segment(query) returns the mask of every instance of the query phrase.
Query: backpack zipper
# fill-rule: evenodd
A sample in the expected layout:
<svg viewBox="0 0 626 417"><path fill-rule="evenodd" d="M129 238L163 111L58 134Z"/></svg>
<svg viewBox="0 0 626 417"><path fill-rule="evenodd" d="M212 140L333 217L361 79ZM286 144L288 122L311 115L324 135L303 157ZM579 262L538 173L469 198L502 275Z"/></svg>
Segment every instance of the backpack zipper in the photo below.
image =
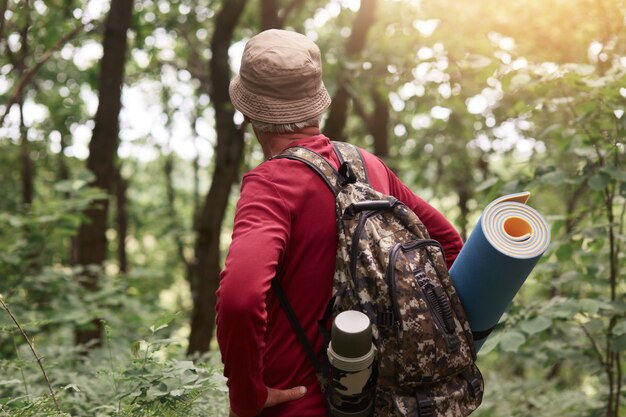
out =
<svg viewBox="0 0 626 417"><path fill-rule="evenodd" d="M423 239L405 244L396 244L392 249L390 253L387 274L390 297L394 314L394 320L397 340L401 340L400 336L403 325L401 318L400 309L396 294L395 271L394 266L399 250L408 251L406 250L416 249L423 246L436 246L441 248L441 244L437 241L432 239Z"/></svg>
<svg viewBox="0 0 626 417"><path fill-rule="evenodd" d="M362 212L362 213L352 238L351 247L351 276L356 289L356 264L358 253L358 242L361 234L365 225L366 220L382 210L373 210L371 211Z"/></svg>
<svg viewBox="0 0 626 417"><path fill-rule="evenodd" d="M399 342L400 338L400 334L402 327L402 323L400 314L400 310L396 294L395 274L394 267L395 261L397 257L397 253L402 246L402 244L398 243L392 249L389 256L389 260L387 273L390 298L394 315L394 322L396 333L396 337Z"/></svg>

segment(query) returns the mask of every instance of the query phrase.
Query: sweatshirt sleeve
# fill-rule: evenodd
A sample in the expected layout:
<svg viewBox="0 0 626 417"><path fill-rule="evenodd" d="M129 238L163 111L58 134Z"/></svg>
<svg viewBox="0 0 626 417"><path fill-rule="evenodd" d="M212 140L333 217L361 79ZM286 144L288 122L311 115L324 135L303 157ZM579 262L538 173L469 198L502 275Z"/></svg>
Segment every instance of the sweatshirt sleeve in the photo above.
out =
<svg viewBox="0 0 626 417"><path fill-rule="evenodd" d="M442 245L445 255L447 267L450 268L457 257L463 245L462 239L452 224L435 208L412 192L405 184L401 182L393 172L387 168L391 192L396 197L415 212L426 228L431 238L438 241Z"/></svg>
<svg viewBox="0 0 626 417"><path fill-rule="evenodd" d="M260 412L267 398L267 391L262 377L264 342L267 321L266 298L279 261L286 248L290 229L290 214L284 202L271 181L259 175L249 174L244 177L235 217L232 241L221 276L220 286L217 292L217 336L228 386L231 409L240 417L254 416Z"/></svg>

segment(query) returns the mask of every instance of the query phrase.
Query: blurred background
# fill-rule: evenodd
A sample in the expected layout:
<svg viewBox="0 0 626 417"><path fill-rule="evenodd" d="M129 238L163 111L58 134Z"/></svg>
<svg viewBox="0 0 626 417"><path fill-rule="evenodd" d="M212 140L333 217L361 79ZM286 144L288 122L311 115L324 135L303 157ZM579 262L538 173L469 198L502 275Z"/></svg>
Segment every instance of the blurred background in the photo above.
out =
<svg viewBox="0 0 626 417"><path fill-rule="evenodd" d="M625 119L626 97L626 3L621 0L308 0L0 0L0 307L0 416L225 416L229 407L214 332L214 295L229 242L241 175L263 161L262 151L229 102L227 90L247 39L265 28L285 28L302 32L317 42L323 54L325 83L334 99L322 129L328 137L357 144L379 155L414 191L444 213L467 239L485 205L500 194L531 190L531 204L549 219L553 243L480 353L478 362L487 380L484 403L474 415L482 417L626 416L622 355L626 347L624 224L626 210Z"/></svg>

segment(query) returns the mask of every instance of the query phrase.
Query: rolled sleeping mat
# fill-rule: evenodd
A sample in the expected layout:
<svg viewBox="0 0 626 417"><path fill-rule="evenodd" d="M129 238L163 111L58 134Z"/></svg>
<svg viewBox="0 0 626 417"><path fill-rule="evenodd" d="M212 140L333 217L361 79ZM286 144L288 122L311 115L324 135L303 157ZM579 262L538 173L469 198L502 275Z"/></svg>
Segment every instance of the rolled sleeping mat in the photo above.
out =
<svg viewBox="0 0 626 417"><path fill-rule="evenodd" d="M534 209L526 205L530 192L522 192L501 197L493 201L485 208L478 222L454 263L450 271L450 275L467 316L472 330L477 352L498 323L503 314L547 248L550 242L550 232L546 220Z"/></svg>

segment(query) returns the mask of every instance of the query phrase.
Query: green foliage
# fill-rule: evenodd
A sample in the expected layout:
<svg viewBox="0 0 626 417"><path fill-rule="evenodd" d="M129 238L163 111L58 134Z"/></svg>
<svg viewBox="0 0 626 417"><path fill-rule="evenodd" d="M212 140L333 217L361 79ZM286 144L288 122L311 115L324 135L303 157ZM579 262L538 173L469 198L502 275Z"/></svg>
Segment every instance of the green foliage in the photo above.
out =
<svg viewBox="0 0 626 417"><path fill-rule="evenodd" d="M68 244L82 220L82 212L89 203L103 196L86 186L89 177L61 181L54 186L59 195L44 205L33 205L25 214L3 213L0 217L0 270L4 279L0 283L0 292L39 350L66 416L185 416L219 415L228 408L225 404L224 383L217 355L212 353L195 361L175 359L182 356L184 347L180 336L174 336L173 323L180 327L180 314L165 314L150 303L142 304L150 295L148 281L155 279L155 274L136 272L128 275L124 281L100 268L90 267L92 273L101 274L100 285L97 291L87 291L80 283L83 267L63 265L58 254L68 251ZM0 373L4 376L0 388L0 415L15 416L44 416L57 415L38 368L20 335L3 310L0 315ZM84 356L82 347L73 346L72 328L90 327L93 320L105 318L106 344ZM146 337L132 342L127 341L153 317L153 324L142 333L148 332Z"/></svg>
<svg viewBox="0 0 626 417"><path fill-rule="evenodd" d="M175 315L168 315L155 321L144 338L134 342L129 346L120 345L120 333L105 324L106 336L104 347L90 352L89 356L80 356L80 350L65 346L57 348L39 347L47 359L45 363L58 396L63 411L69 416L89 415L94 416L183 416L222 415L225 409L225 384L215 354L210 354L195 361L171 358L180 355L180 341L170 337L163 337ZM40 416L54 415L54 407L45 391L32 361L23 359L27 357L26 349L18 348L16 352L19 360L0 360L0 369L6 377L0 387L0 415Z"/></svg>
<svg viewBox="0 0 626 417"><path fill-rule="evenodd" d="M499 195L529 189L534 194L529 203L548 217L553 243L481 351L480 364L486 379L485 401L475 416L612 417L625 414L620 377L626 341L625 264L626 152L626 53L623 29L625 3L621 0L433 1L381 0L362 54L348 57L345 52L358 2L335 1L275 2L283 11L290 4L303 4L290 12L285 25L316 36L323 54L325 82L332 94L342 83L367 115L374 115L376 94L385 99L389 112L389 163L412 189L438 208L467 236L485 204ZM135 1L120 135L120 166L128 184L128 273L120 274L114 244L109 245L109 262L102 266L77 267L72 257L73 239L85 217L82 210L101 197L116 200L92 189L83 164L95 109L102 22L107 10L79 0L9 1L0 37L0 103L6 103L23 74L81 19L94 18L93 27L78 34L48 60L26 87L23 124L16 106L0 130L0 290L42 355L66 416L227 416L228 405L216 351L193 361L184 359L186 316L191 305L185 268L193 256L195 215L212 177L215 133L209 86L210 41L221 1ZM30 352L4 311L0 311L0 416L50 416L56 411ZM259 31L261 0L250 1L235 33L231 65L236 61L239 43ZM88 352L74 344L74 330L92 327L94 319L106 321L104 345ZM345 129L351 141L371 149L374 141L365 119L352 105ZM263 161L258 146L248 136L243 171ZM23 204L26 161L30 161L35 194L33 204ZM236 196L234 192L222 232L222 256L228 244ZM81 282L86 270L101 283L97 291L86 291ZM114 211L107 235L112 244L116 239ZM149 127L132 124L137 116Z"/></svg>

